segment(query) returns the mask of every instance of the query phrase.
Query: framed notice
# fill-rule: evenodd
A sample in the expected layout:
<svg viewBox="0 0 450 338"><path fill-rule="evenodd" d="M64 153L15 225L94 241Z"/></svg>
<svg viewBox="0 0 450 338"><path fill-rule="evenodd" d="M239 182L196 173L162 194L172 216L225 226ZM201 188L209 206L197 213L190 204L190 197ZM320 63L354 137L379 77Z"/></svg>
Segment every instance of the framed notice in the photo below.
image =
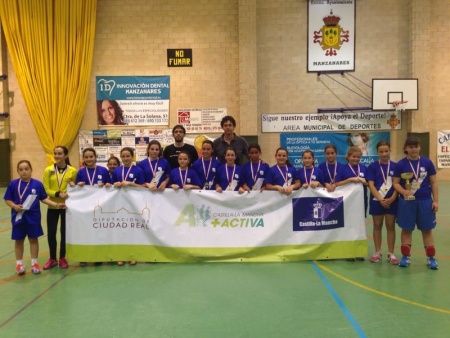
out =
<svg viewBox="0 0 450 338"><path fill-rule="evenodd" d="M313 0L308 0L308 30L307 49L308 53L307 68L308 72L345 71L354 71L355 67L355 8L356 0L335 1Z"/></svg>

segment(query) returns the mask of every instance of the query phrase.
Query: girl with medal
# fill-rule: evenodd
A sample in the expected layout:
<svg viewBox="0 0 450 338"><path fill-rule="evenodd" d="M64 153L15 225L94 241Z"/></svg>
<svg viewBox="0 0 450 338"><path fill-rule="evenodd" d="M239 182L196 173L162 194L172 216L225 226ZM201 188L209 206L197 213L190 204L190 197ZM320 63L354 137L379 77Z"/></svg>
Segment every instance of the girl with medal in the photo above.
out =
<svg viewBox="0 0 450 338"><path fill-rule="evenodd" d="M235 149L232 147L227 147L225 153L225 159L226 163L219 167L216 173L215 180L216 191L220 193L224 191L238 191L240 195L245 191L242 187L242 167L235 164L237 157Z"/></svg>
<svg viewBox="0 0 450 338"><path fill-rule="evenodd" d="M420 141L417 137L411 136L406 139L404 146L404 152L407 156L398 162L393 174L393 186L400 196L398 203L397 218L397 223L402 230L401 235L401 249L402 257L399 263L399 267L407 267L410 263L410 259L412 240L412 233L416 226L421 232L427 258L427 266L432 270L438 269L438 264L435 258L435 252L434 239L432 231L436 225L436 213L438 209L439 196L436 175L436 170L433 162L429 159L420 155ZM414 200L408 200L407 196L414 196ZM412 177L404 178L405 174ZM411 185L406 185L408 180Z"/></svg>
<svg viewBox="0 0 450 338"><path fill-rule="evenodd" d="M109 173L109 181L112 182L112 176L115 169L121 165L120 161L116 156L110 155L112 156L108 159L107 166Z"/></svg>
<svg viewBox="0 0 450 338"><path fill-rule="evenodd" d="M5 203L11 208L12 233L11 237L15 242L14 248L16 259L16 270L18 275L25 275L25 267L23 263L23 258L25 237L28 237L30 245L31 267L32 274L38 274L41 272L38 262L39 245L38 238L43 235L43 231L41 223L40 201L49 206L58 209L65 209L64 203L57 203L49 199L41 182L32 178L32 167L30 162L26 160L21 160L17 165L17 171L19 175L19 179L15 179L9 183L4 196Z"/></svg>
<svg viewBox="0 0 450 338"><path fill-rule="evenodd" d="M382 255L381 251L382 235L382 230L384 219L386 224L388 251L387 260L392 264L398 264L398 260L393 253L394 251L396 235L395 230L395 221L397 212L398 194L393 187L391 175L396 167L396 163L390 160L390 144L386 141L380 141L377 145L377 152L379 155L379 160L370 164L368 168L367 175L368 185L371 192L369 202L369 214L371 214L373 219L373 236L375 252L369 260L374 263L381 261Z"/></svg>
<svg viewBox="0 0 450 338"><path fill-rule="evenodd" d="M145 186L152 191L158 191L163 192L169 182L170 168L169 162L166 159L162 157L162 148L160 142L156 140L149 141L147 148L147 152L148 158L139 162L138 165L143 171L145 175Z"/></svg>
<svg viewBox="0 0 450 338"><path fill-rule="evenodd" d="M337 171L343 165L336 160L337 154L337 150L336 146L332 144L325 145L324 153L326 161L319 164L319 168L322 172L324 176L324 181L325 187L328 192L333 192L336 188L336 184L335 180Z"/></svg>
<svg viewBox="0 0 450 338"><path fill-rule="evenodd" d="M287 149L281 147L276 150L275 156L276 160L276 165L272 166L269 170L266 177L264 182L267 190L275 190L285 195L290 195L294 190L298 190L300 187L300 181L297 176L295 168L291 164L288 158L288 153Z"/></svg>
<svg viewBox="0 0 450 338"><path fill-rule="evenodd" d="M67 190L68 185L76 181L77 170L71 166L68 156L68 149L64 146L58 146L54 148L53 153L55 164L48 166L44 171L43 184L46 192L52 202L63 204L68 197ZM50 254L50 258L44 266L43 270L51 269L59 264L60 268L65 269L69 266L65 257L66 253L66 241L65 237L66 229L66 215L65 211L55 207L49 206L47 213L47 236ZM60 240L59 263L57 260L57 241L56 237L57 233L57 228L59 219L61 220L60 224Z"/></svg>
<svg viewBox="0 0 450 338"><path fill-rule="evenodd" d="M362 152L360 148L356 146L353 146L348 149L346 157L348 164L342 166L336 174L336 187L348 184L363 184L364 211L364 218L366 214L368 201L367 200L367 189L368 183L366 179L367 173L367 167L361 164L360 163ZM357 257L353 258L349 258L348 261L363 261L366 259L363 257Z"/></svg>
<svg viewBox="0 0 450 338"><path fill-rule="evenodd" d="M178 161L179 167L171 170L170 177L170 187L175 190L184 189L182 190L196 189L200 190L201 183L198 177L196 172L190 166L190 154L186 151L181 151L178 155Z"/></svg>
<svg viewBox="0 0 450 338"><path fill-rule="evenodd" d="M82 151L83 163L83 167L78 171L76 179L76 185L80 186L89 185L97 185L98 187L109 186L110 184L110 178L108 169L104 167L96 165L97 155L95 149L91 148L87 148Z"/></svg>
<svg viewBox="0 0 450 338"><path fill-rule="evenodd" d="M142 169L133 164L134 150L129 147L122 148L120 153L120 157L122 161L122 165L115 169L113 173L112 182L115 188L130 187L143 187L145 182L144 173ZM118 261L116 265L122 266L126 263L123 261ZM129 265L136 265L136 261L129 261Z"/></svg>
<svg viewBox="0 0 450 338"><path fill-rule="evenodd" d="M252 190L258 191L262 191L266 189L264 184L264 180L270 167L268 164L260 159L261 153L261 149L259 144L253 143L249 145L247 154L249 161L243 167L243 181L244 179L243 189L248 192Z"/></svg>
<svg viewBox="0 0 450 338"><path fill-rule="evenodd" d="M119 188L128 186L135 187L143 187L145 182L145 178L144 173L141 168L133 164L134 151L131 147L126 147L122 149L121 148L120 157L122 161L122 165L115 169L113 173L112 182L115 188Z"/></svg>
<svg viewBox="0 0 450 338"><path fill-rule="evenodd" d="M309 187L313 188L322 187L324 186L324 179L322 171L318 168L314 167L314 163L315 159L313 151L307 150L302 153L302 158L303 168L299 169L297 175L300 180L301 187L305 189Z"/></svg>
<svg viewBox="0 0 450 338"><path fill-rule="evenodd" d="M213 146L213 142L210 140L205 140L202 144L201 153L202 151L202 157L198 159L193 163L192 167L196 172L201 182L201 186L203 190L215 190L214 178L217 168L222 165L216 158L212 156L214 150Z"/></svg>

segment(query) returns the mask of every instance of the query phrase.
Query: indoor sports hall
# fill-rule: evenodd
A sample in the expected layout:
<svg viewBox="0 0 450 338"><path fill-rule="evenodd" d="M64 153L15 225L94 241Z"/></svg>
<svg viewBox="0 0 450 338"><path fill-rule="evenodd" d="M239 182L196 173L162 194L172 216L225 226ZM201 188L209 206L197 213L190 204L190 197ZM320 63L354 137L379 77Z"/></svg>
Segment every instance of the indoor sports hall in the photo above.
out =
<svg viewBox="0 0 450 338"><path fill-rule="evenodd" d="M0 202L0 337L447 337L450 330L450 303L448 281L450 277L450 113L448 42L450 0L70 0L0 0L0 197L17 192L21 202ZM421 190L419 179L433 177L430 186L439 188L437 227L433 229L434 245L425 245L420 230L412 232L411 265L403 268L387 260L389 246L383 226L379 263L369 261L375 253L372 216L363 214L362 189L345 186L335 192L305 188L294 192L295 202L282 185L283 201L273 192L238 194L201 190L158 192L155 171L162 151L188 146L201 158L205 141L224 149L232 140L260 146L258 164L279 165L278 149L307 180L303 151L312 150L312 170L325 160L326 145L333 143L337 162L352 169L346 152L355 147L363 165L380 164L384 181L378 192L388 188L377 146L379 142L389 142L388 163L409 159L404 140L417 136L421 147L415 147L417 166L398 173L406 193ZM30 245L26 238L23 257L24 275L11 237L23 196L32 194L22 182L18 166L24 159L32 163L31 178L42 181L55 174L57 186L48 204L38 203L44 235L39 237L38 274L32 274ZM143 199L141 188L99 190L90 175L118 156L124 182L128 177L121 154L126 147L126 163L132 167L148 161L153 177L145 177L150 192ZM46 217L51 214L67 215L67 268L61 268L60 242L61 222ZM91 187L66 191L71 179L64 180L69 157L72 176L84 169ZM109 222L108 217L126 218L134 231L112 231L107 225L97 232L97 222ZM396 224L395 256L402 259L402 231ZM427 268L427 252L434 252L434 246L439 269ZM427 177L420 164L423 158L437 171ZM332 224L324 210L340 211L339 222ZM253 160L241 149L234 154L243 164ZM89 164L84 155L86 148L93 150ZM158 141L160 146L150 151L150 142ZM51 242L56 228L57 249ZM18 188L6 190L14 181ZM329 207L338 200L339 208ZM128 182L139 185L132 177Z"/></svg>

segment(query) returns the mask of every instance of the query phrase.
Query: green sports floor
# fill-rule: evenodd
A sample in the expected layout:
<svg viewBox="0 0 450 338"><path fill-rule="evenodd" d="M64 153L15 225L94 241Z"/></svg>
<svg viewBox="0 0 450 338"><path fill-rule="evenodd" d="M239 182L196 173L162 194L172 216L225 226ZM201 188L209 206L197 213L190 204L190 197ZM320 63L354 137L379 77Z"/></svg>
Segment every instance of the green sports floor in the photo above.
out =
<svg viewBox="0 0 450 338"><path fill-rule="evenodd" d="M96 266L79 267L78 262L71 262L68 270L55 268L38 275L27 274L18 278L15 272L14 244L11 238L10 209L2 202L0 206L0 337L255 337L450 337L450 183L440 183L440 208L435 236L439 270L435 271L427 269L420 233L414 232L411 267L401 268L386 263L352 262L344 260L322 261L306 261L291 263L194 263L185 264L165 263L152 264L139 263L135 266L107 264ZM47 238L41 237L39 264L43 265L48 258ZM366 219L370 254L373 248L371 218ZM26 245L24 260L29 270L29 246ZM399 257L399 231L397 231L396 253ZM6 189L0 188L1 198ZM384 254L387 245L383 242Z"/></svg>

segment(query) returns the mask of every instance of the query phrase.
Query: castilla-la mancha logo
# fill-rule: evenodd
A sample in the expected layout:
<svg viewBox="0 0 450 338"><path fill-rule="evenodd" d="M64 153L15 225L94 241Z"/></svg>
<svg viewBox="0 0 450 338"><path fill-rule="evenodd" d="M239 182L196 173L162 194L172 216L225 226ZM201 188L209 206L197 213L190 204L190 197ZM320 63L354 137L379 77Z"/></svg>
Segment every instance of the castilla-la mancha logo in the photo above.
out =
<svg viewBox="0 0 450 338"><path fill-rule="evenodd" d="M337 56L337 50L339 50L344 42L349 42L349 30L345 30L339 25L340 17L333 15L333 12L331 11L329 16L323 18L324 26L318 31L314 31L314 43L319 43L324 51L326 51L325 56Z"/></svg>

